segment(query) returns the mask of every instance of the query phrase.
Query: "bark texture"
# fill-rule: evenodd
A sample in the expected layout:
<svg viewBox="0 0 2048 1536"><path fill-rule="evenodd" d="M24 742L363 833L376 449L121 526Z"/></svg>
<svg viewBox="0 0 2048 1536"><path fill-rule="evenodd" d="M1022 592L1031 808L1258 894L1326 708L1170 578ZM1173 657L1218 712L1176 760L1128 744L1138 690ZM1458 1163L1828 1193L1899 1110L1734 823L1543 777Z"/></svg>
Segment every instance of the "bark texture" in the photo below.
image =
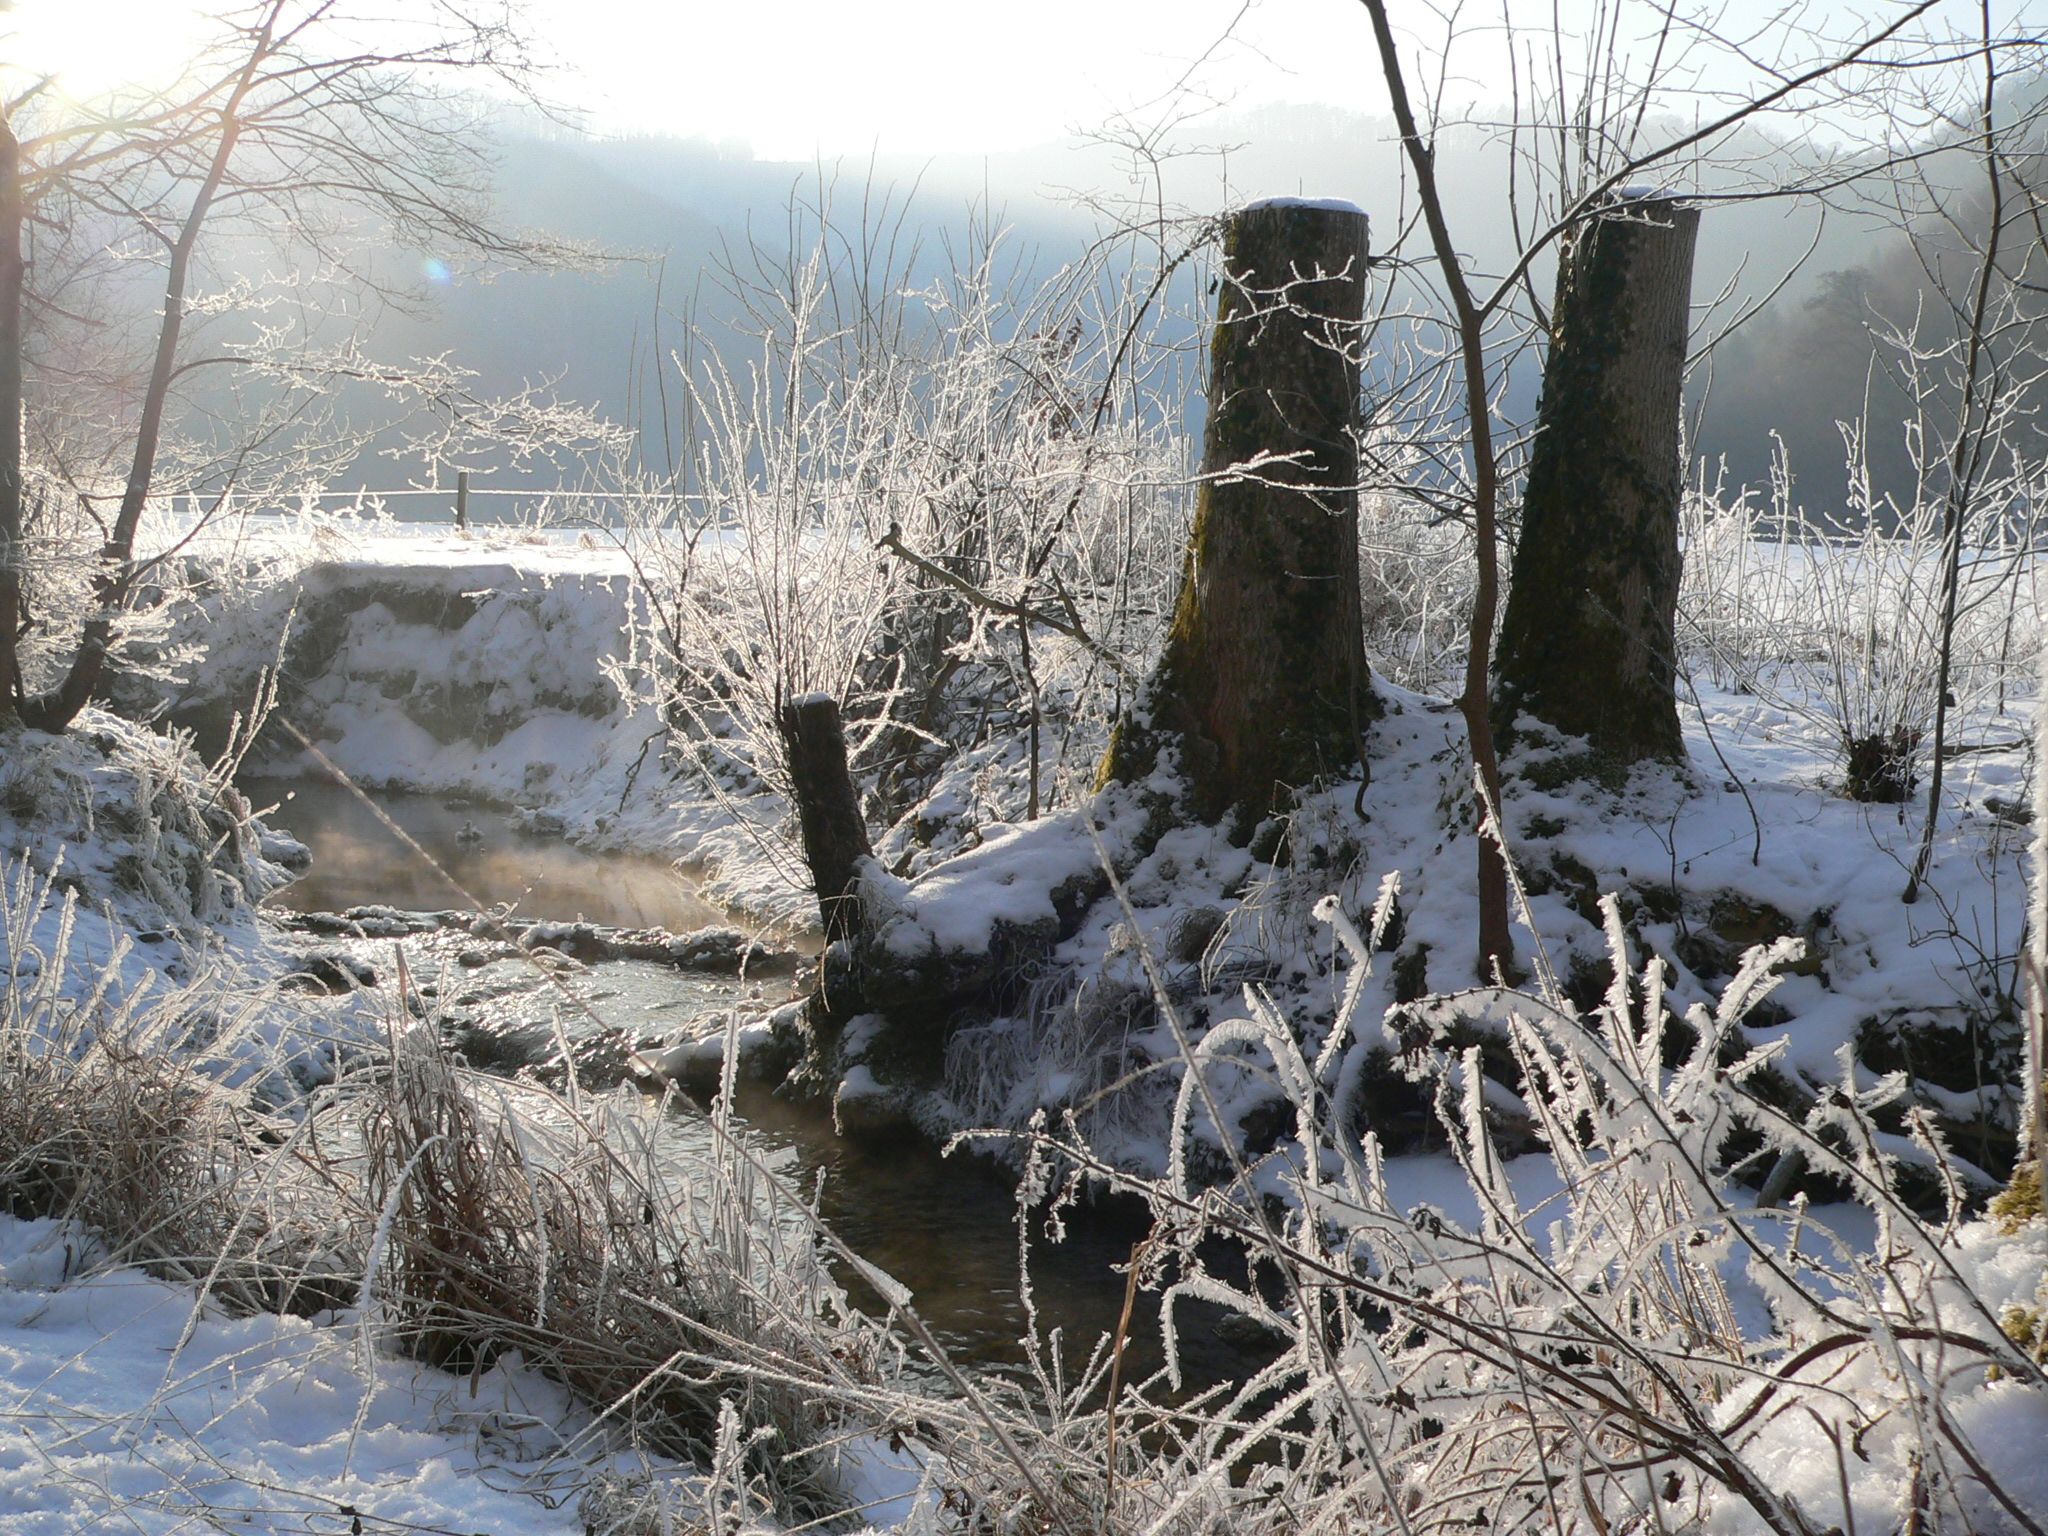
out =
<svg viewBox="0 0 2048 1536"><path fill-rule="evenodd" d="M852 937L857 926L858 907L855 892L858 862L873 853L849 769L842 720L835 700L815 695L783 705L777 720L787 755L806 860L814 880L827 944Z"/></svg>
<svg viewBox="0 0 2048 1536"><path fill-rule="evenodd" d="M18 652L22 615L24 462L22 434L23 378L22 306L25 270L22 235L25 214L18 139L9 123L0 115L0 720L18 710L22 691Z"/></svg>
<svg viewBox="0 0 2048 1536"><path fill-rule="evenodd" d="M1698 210L1641 197L1583 225L1561 264L1535 442L1497 657L1495 719L1505 734L1523 713L1587 741L1601 760L1618 765L1683 757L1675 697L1675 610L1679 582L1680 410Z"/></svg>
<svg viewBox="0 0 2048 1536"><path fill-rule="evenodd" d="M1367 218L1356 210L1291 203L1255 205L1228 220L1212 354L1204 474L1175 610L1162 659L1132 712L1118 727L1103 763L1101 781L1136 781L1151 772L1161 747L1177 739L1197 810L1213 819L1237 810L1254 819L1291 805L1295 789L1362 763L1362 724L1378 712L1363 651L1358 582L1357 445L1360 341L1367 245ZM1233 479L1230 472L1267 456L1280 456Z"/></svg>

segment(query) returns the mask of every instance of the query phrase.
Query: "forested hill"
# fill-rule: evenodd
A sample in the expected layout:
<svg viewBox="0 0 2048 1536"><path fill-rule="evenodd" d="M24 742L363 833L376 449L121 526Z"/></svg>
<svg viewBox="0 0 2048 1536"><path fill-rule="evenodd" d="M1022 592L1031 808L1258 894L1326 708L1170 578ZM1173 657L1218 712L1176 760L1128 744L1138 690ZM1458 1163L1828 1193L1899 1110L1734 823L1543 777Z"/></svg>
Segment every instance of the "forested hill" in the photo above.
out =
<svg viewBox="0 0 2048 1536"><path fill-rule="evenodd" d="M426 308L382 320L374 344L387 354L448 354L478 372L486 393L557 375L559 392L639 429L659 464L663 400L653 366L683 346L685 315L725 346L735 345L736 305L720 266L786 261L798 209L825 207L850 248L865 221L876 255L920 285L946 277L973 246L972 228L1005 230L1003 275L1022 293L1086 254L1106 220L1093 204L1124 208L1134 220L1160 205L1206 211L1257 196L1300 193L1349 197L1389 230L1400 211L1401 185L1387 123L1321 106L1217 115L1183 136L1202 151L1153 163L1116 145L1080 139L996 156L857 157L803 164L754 159L742 146L678 139L587 140L509 131L501 153L501 208L509 222L575 237L622 257L584 272L505 275L432 284ZM1872 342L1890 320L1909 318L1926 293L1919 258L1905 237L1838 210L1823 218L1785 202L1715 203L1701 224L1694 343L1720 331L1781 283L1762 316L1740 324L1692 380L1693 456L1726 465L1729 483L1767 484L1780 441L1803 502L1816 509L1840 509L1844 447L1837 421L1857 418L1867 398L1891 420L1904 413L1889 354ZM1495 238L1503 265L1509 246L1503 156L1475 131L1443 143L1452 225ZM1870 452L1878 485L1903 496L1912 471L1901 429L1873 432ZM1511 416L1527 416L1536 389L1534 363L1519 370L1507 404ZM371 485L402 483L404 472L365 457L357 475ZM1532 292L1546 299L1554 276L1548 264L1533 275ZM1200 322L1184 316L1190 343Z"/></svg>

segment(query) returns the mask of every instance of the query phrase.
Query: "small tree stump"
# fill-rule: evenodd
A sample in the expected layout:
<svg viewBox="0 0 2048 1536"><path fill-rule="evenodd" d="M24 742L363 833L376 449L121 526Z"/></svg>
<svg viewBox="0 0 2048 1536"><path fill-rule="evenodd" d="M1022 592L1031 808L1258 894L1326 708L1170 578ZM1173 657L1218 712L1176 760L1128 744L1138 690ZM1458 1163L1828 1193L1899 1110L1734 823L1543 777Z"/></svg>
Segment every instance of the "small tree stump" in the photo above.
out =
<svg viewBox="0 0 2048 1536"><path fill-rule="evenodd" d="M806 860L812 875L827 944L853 937L858 927L857 874L859 862L873 853L849 769L845 737L837 702L827 694L812 694L782 705L777 722L785 749Z"/></svg>
<svg viewBox="0 0 2048 1536"><path fill-rule="evenodd" d="M1675 613L1680 574L1678 518L1682 481L1679 435L1692 268L1699 213L1662 197L1624 197L1613 209L1581 226L1561 265L1536 435L1497 657L1494 715L1505 737L1523 713L1586 741L1610 764L1683 758L1675 700Z"/></svg>

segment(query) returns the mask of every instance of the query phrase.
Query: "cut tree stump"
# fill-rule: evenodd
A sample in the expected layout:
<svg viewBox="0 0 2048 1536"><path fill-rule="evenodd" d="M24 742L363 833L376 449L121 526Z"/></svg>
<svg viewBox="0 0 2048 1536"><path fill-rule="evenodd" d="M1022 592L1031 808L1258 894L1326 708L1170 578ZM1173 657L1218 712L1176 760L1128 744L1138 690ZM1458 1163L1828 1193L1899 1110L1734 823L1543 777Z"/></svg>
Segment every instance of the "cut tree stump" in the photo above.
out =
<svg viewBox="0 0 2048 1536"><path fill-rule="evenodd" d="M827 944L853 937L858 925L857 875L859 862L873 853L850 772L842 722L836 701L828 695L814 693L782 705L778 717L799 818L802 844L815 887Z"/></svg>
<svg viewBox="0 0 2048 1536"><path fill-rule="evenodd" d="M1682 481L1679 430L1698 211L1660 196L1627 196L1580 228L1561 265L1548 358L1514 564L1496 657L1495 718L1504 741L1512 741L1517 716L1527 715L1587 742L1598 759L1615 766L1684 757L1675 699L1675 613L1680 574L1678 519Z"/></svg>
<svg viewBox="0 0 2048 1536"><path fill-rule="evenodd" d="M1162 748L1176 742L1195 811L1213 822L1235 812L1244 828L1291 805L1298 788L1344 774L1363 763L1362 725L1380 711L1363 651L1358 578L1358 426L1367 218L1349 205L1276 200L1246 208L1226 222L1201 483L1180 589L1164 653L1106 752L1098 782L1137 782L1152 773Z"/></svg>

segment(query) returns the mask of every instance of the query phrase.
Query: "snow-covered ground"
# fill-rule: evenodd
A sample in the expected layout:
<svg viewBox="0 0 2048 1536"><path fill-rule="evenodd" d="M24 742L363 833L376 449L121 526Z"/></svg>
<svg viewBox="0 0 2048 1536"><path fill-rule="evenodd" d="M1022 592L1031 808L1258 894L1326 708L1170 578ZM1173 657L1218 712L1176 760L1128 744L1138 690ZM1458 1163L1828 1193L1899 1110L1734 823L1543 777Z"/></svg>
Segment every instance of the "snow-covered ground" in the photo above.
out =
<svg viewBox="0 0 2048 1536"><path fill-rule="evenodd" d="M1620 894L1632 944L1667 957L1675 1005L1709 1004L1749 946L1793 934L1807 946L1758 1022L1784 1040L1783 1073L1808 1094L1836 1081L1853 1046L1860 1082L1899 1065L1950 1128L2012 1119L2005 1088L2015 1051L2031 686L1973 684L1950 737L1969 748L1949 761L1930 874L1914 903L1901 901L1921 833L1922 805L1861 805L1840 793L1839 749L1820 710L1787 701L1814 678L1727 660L1828 582L1850 582L1874 562L1860 553L1730 542L1722 528L1701 569L1738 559L1727 641L1680 701L1690 773L1642 773L1616 793L1543 770L1559 750L1526 744L1510 761L1506 820L1524 894L1515 911L1515 949L1531 983L1590 1002L1608 960L1597 897ZM1143 1078L1115 1104L1099 1092L1140 1065L1177 1059L1170 1033L1147 1013L1141 949L1165 957L1175 988L1202 1015L1229 1011L1239 982L1255 978L1309 1034L1327 1028L1349 979L1342 945L1309 911L1326 894L1362 926L1389 878L1399 880L1398 934L1349 1014L1355 1055L1397 1050L1395 1002L1472 986L1476 881L1466 752L1457 715L1444 701L1383 683L1389 713L1372 729L1370 786L1338 784L1304 801L1280 850L1238 847L1209 827L1179 827L1134 849L1144 816L1065 810L1022 825L1016 742L960 758L925 802L885 835L866 891L897 960L937 964L984 947L990 935L1063 930L1048 963L1094 977L1076 995L1034 996L1024 1013L977 1022L954 1052L958 1068L909 1107L930 1130L1023 1125L1035 1110L1088 1107L1109 1153L1135 1167L1163 1167L1162 1083ZM584 843L688 856L709 868L711 893L767 917L803 923L813 912L780 800L739 768L737 746L670 730L647 667L634 661L650 625L645 571L604 531L454 535L418 525L329 519L312 532L284 521L234 536L276 551L273 578L218 626L215 656L181 703L220 714L253 691L261 667L283 655L277 716L257 759L274 768L305 761L279 723L305 735L332 766L364 784L495 798ZM1117 861L1127 902L1095 901L1077 927L1058 918L1055 892L1088 880L1105 854ZM697 580L712 580L736 547L729 533L701 542ZM1251 1114L1272 1092L1248 1078L1234 1110ZM885 1092L859 1056L847 1060L853 1088ZM276 634L289 612L295 637L280 654Z"/></svg>
<svg viewBox="0 0 2048 1536"><path fill-rule="evenodd" d="M688 1491L681 1471L618 1449L589 1408L514 1357L460 1376L393 1357L350 1314L233 1316L183 1287L105 1261L92 1236L58 1221L0 1216L0 1525L20 1536L72 1536L89 1531L479 1532L497 1536L558 1536L591 1530L579 1501L606 1478L665 1479L678 1500Z"/></svg>

